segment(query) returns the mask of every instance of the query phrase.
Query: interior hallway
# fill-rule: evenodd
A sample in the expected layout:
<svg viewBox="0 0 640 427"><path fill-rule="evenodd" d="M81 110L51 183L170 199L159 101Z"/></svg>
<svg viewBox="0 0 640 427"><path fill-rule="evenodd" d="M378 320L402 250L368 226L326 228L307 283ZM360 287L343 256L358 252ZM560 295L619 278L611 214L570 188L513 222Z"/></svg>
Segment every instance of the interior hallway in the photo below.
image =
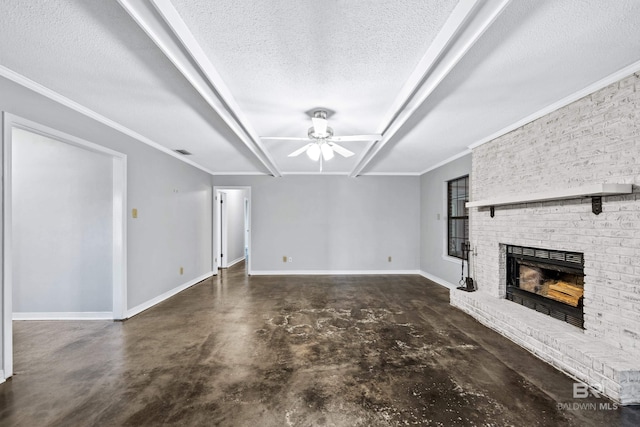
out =
<svg viewBox="0 0 640 427"><path fill-rule="evenodd" d="M533 426L640 425L640 411L631 407L608 411L558 409L558 403L608 403L605 399L572 399L573 380L449 305L449 291L418 276L246 276L243 262L124 322L92 321L15 321L15 377L0 386L0 426L162 425L291 426L499 425Z"/></svg>

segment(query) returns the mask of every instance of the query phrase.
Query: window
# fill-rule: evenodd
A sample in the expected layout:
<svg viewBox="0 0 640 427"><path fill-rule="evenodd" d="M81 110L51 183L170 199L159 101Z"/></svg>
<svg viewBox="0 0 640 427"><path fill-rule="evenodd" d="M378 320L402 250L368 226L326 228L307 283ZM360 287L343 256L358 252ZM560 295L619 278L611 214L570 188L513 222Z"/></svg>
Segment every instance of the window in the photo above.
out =
<svg viewBox="0 0 640 427"><path fill-rule="evenodd" d="M447 197L448 211L447 215L448 245L448 255L457 258L463 258L463 244L467 242L469 237L469 230L468 209L465 205L469 198L469 175L448 181L447 185Z"/></svg>

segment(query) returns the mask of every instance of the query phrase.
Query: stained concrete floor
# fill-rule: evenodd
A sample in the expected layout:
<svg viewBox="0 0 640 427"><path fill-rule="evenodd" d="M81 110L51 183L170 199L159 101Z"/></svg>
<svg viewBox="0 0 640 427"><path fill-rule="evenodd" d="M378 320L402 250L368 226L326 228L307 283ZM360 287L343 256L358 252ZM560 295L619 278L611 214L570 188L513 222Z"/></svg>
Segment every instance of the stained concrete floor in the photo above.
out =
<svg viewBox="0 0 640 427"><path fill-rule="evenodd" d="M634 408L605 409L613 405L606 399L572 399L573 380L449 305L448 290L417 276L246 277L239 266L199 284L125 322L87 321L14 321L15 347L15 376L0 386L0 426L87 426L192 425L215 426L393 426L416 425L453 426L593 426L640 425L640 410Z"/></svg>

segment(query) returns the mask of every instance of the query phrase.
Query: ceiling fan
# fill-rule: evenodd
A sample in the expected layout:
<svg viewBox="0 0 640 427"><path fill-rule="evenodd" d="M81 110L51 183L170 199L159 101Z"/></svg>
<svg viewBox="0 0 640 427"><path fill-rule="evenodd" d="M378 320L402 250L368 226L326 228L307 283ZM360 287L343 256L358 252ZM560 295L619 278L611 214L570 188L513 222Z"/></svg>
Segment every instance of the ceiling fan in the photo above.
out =
<svg viewBox="0 0 640 427"><path fill-rule="evenodd" d="M309 143L289 154L288 157L295 157L305 152L310 159L314 161L320 161L322 169L322 161L328 161L334 157L334 152L346 158L353 156L353 152L337 144L336 142L365 141L378 140L383 136L378 134L364 135L335 136L332 128L328 126L327 113L325 110L318 110L313 113L312 122L312 126L308 129L307 138L299 137L263 137L262 140L281 140L304 141L310 141Z"/></svg>

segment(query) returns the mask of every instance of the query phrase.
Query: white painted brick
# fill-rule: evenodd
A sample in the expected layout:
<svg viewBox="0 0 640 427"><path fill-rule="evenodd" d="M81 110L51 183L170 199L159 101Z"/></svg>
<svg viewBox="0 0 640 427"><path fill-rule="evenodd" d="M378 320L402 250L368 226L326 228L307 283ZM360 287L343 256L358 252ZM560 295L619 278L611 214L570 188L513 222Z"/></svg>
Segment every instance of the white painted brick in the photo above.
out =
<svg viewBox="0 0 640 427"><path fill-rule="evenodd" d="M451 303L466 312L469 305L480 309L470 313L482 323L494 329L503 335L564 372L589 384L601 384L604 388L605 394L615 400L624 404L640 403L640 371L637 366L637 355L617 348L599 337L591 337L578 329L522 307L478 292L471 294L456 290L451 290Z"/></svg>
<svg viewBox="0 0 640 427"><path fill-rule="evenodd" d="M603 197L603 213L597 216L591 213L591 199L542 202L496 207L494 218L490 218L488 208L470 209L470 229L473 243L478 249L473 272L483 298L505 296L504 255L500 253L500 244L507 244L583 252L585 257L585 331L580 333L582 339L600 345L606 344L604 354L596 348L586 349L579 339L570 345L561 344L571 333L560 327L563 339L551 333L554 321L540 331L522 325L541 314L533 312L525 314L496 305L503 313L484 314L484 323L490 326L499 322L502 333L551 363L572 374L594 380L598 376L609 378L608 388L625 394L623 399L640 395L640 390L620 389L618 371L602 360L609 354L611 361L629 371L633 368L640 381L640 357L640 192L637 188L632 195ZM640 187L640 74L635 74L473 150L471 190L472 200L602 183L629 183ZM629 351L638 356L626 365L614 355L614 351ZM520 327L530 339L515 337ZM478 310L486 309L487 304L476 304Z"/></svg>

